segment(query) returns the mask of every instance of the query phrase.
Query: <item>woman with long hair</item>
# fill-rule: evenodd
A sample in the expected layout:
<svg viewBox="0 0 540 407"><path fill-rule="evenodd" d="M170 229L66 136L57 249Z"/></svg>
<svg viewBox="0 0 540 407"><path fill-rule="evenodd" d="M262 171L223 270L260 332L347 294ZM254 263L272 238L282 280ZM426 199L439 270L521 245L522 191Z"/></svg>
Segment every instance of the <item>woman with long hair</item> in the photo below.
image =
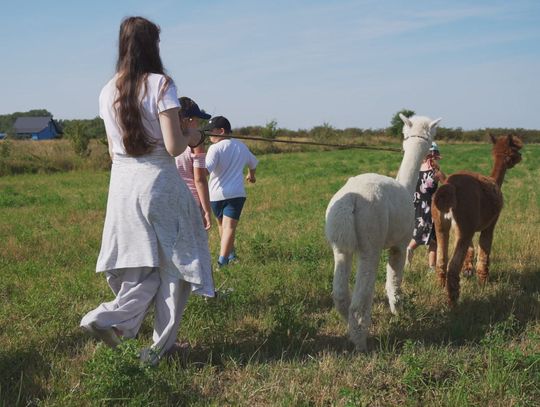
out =
<svg viewBox="0 0 540 407"><path fill-rule="evenodd" d="M178 114L180 106L174 82L164 71L159 52L159 27L143 17L128 17L121 22L119 38L119 53L115 75L103 88L99 97L100 115L104 120L112 163L111 176L101 248L96 267L96 272L105 272L109 285L116 297L113 301L103 303L82 318L81 328L113 347L120 343L120 337L131 338L136 336L151 303L155 301L155 317L152 347L141 352L141 360L154 364L174 345L184 308L191 292L207 296L214 296L208 240L197 204L177 171L174 157L182 153L190 145L196 145L201 137L198 131L182 131Z"/></svg>

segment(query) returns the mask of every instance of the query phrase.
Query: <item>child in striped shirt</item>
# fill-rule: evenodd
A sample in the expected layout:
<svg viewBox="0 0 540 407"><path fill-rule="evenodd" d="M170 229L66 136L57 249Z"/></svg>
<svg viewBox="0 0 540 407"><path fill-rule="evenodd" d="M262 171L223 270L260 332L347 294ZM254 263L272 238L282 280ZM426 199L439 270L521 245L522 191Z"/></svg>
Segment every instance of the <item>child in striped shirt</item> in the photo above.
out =
<svg viewBox="0 0 540 407"><path fill-rule="evenodd" d="M206 156L205 148L203 142L195 147L187 147L185 151L180 155L176 157L176 165L180 175L185 182L201 209L205 229L208 230L211 226L211 214L207 176L205 160ZM200 109L198 105L191 99L187 97L181 97L179 100L181 106L179 113L181 124L183 130L192 129L198 129L200 124L199 119L210 119L211 115Z"/></svg>

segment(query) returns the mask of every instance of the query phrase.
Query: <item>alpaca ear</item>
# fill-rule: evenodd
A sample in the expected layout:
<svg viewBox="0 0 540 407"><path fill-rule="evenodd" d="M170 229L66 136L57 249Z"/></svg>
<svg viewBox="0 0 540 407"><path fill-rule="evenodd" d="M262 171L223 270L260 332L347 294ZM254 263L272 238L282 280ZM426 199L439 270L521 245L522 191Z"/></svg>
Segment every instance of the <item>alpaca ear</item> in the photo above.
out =
<svg viewBox="0 0 540 407"><path fill-rule="evenodd" d="M508 136L508 141L510 146L514 145L513 144L513 136L514 135L510 134Z"/></svg>
<svg viewBox="0 0 540 407"><path fill-rule="evenodd" d="M399 116L403 122L405 124L409 127L412 127L412 123L410 119L405 116L401 113L399 113Z"/></svg>
<svg viewBox="0 0 540 407"><path fill-rule="evenodd" d="M434 120L429 124L429 128L430 130L438 126L440 122L442 119L443 118L439 118Z"/></svg>
<svg viewBox="0 0 540 407"><path fill-rule="evenodd" d="M510 134L508 138L509 140L509 145L515 147L515 148L520 149L523 147L523 143L521 139L517 136Z"/></svg>
<svg viewBox="0 0 540 407"><path fill-rule="evenodd" d="M492 144L496 144L497 139L496 138L493 134L490 133L489 136L491 140Z"/></svg>

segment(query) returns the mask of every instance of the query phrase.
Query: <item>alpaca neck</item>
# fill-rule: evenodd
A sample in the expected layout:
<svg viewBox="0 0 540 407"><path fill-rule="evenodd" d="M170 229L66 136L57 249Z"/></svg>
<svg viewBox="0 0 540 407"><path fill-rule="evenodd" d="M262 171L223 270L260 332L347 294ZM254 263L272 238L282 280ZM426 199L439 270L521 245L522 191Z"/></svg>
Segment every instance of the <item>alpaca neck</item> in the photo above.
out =
<svg viewBox="0 0 540 407"><path fill-rule="evenodd" d="M421 145L414 144L405 149L405 152L396 179L403 186L410 192L411 197L413 196L417 183L419 170L427 149L424 150Z"/></svg>
<svg viewBox="0 0 540 407"><path fill-rule="evenodd" d="M504 180L506 169L507 169L503 159L496 157L495 160L493 168L490 176L495 180L497 184L501 187Z"/></svg>

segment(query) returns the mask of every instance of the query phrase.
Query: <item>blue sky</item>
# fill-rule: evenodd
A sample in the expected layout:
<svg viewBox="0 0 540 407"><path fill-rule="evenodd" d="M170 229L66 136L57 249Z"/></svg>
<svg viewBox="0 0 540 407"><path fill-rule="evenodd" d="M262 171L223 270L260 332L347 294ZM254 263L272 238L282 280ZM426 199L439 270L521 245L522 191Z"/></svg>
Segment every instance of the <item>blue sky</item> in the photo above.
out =
<svg viewBox="0 0 540 407"><path fill-rule="evenodd" d="M469 129L492 127L514 127L540 129L540 0L489 1L435 0L307 1L208 0L188 1L159 0L145 1L50 1L3 2L0 29L0 114L45 107L59 119L92 118L98 114L97 102L100 89L114 73L119 25L124 16L143 15L161 26L161 56L166 69L176 82L180 95L190 96L210 113L228 116L234 126L263 125L272 120L289 129L308 128L326 123L336 127L382 128L388 126L392 116L403 107L420 114L443 118L442 126Z"/></svg>

